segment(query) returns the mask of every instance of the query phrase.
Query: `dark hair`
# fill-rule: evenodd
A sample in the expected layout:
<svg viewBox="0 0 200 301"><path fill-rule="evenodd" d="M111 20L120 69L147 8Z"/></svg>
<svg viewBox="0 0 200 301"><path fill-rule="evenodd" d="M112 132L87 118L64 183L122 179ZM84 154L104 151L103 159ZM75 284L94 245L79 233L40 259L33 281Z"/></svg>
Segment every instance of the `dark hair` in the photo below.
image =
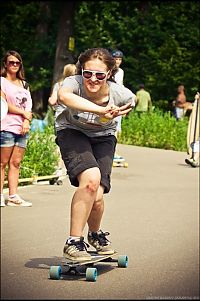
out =
<svg viewBox="0 0 200 301"><path fill-rule="evenodd" d="M93 49L88 49L80 54L78 58L78 61L76 65L77 69L77 74L81 75L82 74L81 71L84 66L85 63L90 60L97 59L101 60L107 67L107 69L111 71L111 75L109 79L107 80L114 81L115 83L114 76L117 71L117 69L115 66L115 60L107 49L101 48L91 48Z"/></svg>
<svg viewBox="0 0 200 301"><path fill-rule="evenodd" d="M143 90L145 86L142 82L140 85L139 83L139 88L142 89L143 87Z"/></svg>
<svg viewBox="0 0 200 301"><path fill-rule="evenodd" d="M13 50L8 50L10 51L7 51L2 60L1 72L1 76L4 77L6 77L7 73L7 69L6 65L7 63L7 58L10 56L15 56L21 63L21 64L17 73L16 76L18 78L21 80L25 80L25 74L22 60L21 55L17 52Z"/></svg>

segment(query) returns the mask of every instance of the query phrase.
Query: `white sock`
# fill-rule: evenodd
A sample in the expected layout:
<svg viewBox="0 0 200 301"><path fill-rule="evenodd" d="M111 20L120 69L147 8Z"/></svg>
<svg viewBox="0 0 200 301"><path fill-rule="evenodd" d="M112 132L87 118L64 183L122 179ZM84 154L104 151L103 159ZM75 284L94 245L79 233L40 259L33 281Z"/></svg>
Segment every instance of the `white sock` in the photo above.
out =
<svg viewBox="0 0 200 301"><path fill-rule="evenodd" d="M12 195L9 195L9 198L13 198L16 197L16 194Z"/></svg>
<svg viewBox="0 0 200 301"><path fill-rule="evenodd" d="M68 237L67 242L71 242L73 240L78 241L76 240L80 240L80 236L69 236L69 239Z"/></svg>

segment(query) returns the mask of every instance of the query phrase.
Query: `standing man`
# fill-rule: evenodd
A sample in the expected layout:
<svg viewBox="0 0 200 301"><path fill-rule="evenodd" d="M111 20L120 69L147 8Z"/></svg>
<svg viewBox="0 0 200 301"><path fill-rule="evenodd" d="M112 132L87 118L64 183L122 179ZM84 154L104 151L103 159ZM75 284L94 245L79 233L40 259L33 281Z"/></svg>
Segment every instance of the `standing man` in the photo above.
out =
<svg viewBox="0 0 200 301"><path fill-rule="evenodd" d="M124 72L122 68L120 68L120 66L122 63L123 55L122 51L118 50L114 50L112 53L113 58L115 59L115 63L117 70L117 71L114 76L114 79L117 84L122 85L123 85L124 76ZM120 136L121 132L121 126L122 116L119 116L115 118L115 119L117 123L116 132L116 137L118 138ZM117 159L117 160L122 159L124 160L122 156L121 156L116 153L115 152L114 160Z"/></svg>
<svg viewBox="0 0 200 301"><path fill-rule="evenodd" d="M175 101L173 101L174 109L174 113L177 121L184 117L187 111L187 110L192 111L192 103L187 101L186 99L185 88L183 84L180 84L177 89L177 91L178 93Z"/></svg>
<svg viewBox="0 0 200 301"><path fill-rule="evenodd" d="M136 112L141 113L151 111L152 107L152 103L150 93L145 90L145 88L144 84L140 84L139 86L139 90L136 93L136 106L135 110Z"/></svg>

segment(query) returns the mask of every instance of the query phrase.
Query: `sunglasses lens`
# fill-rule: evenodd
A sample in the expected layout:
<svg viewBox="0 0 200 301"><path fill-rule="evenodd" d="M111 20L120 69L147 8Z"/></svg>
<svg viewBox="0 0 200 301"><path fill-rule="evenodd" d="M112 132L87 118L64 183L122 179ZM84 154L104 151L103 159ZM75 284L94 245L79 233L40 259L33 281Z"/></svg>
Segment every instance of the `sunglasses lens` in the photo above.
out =
<svg viewBox="0 0 200 301"><path fill-rule="evenodd" d="M88 79L92 77L92 72L90 71L83 71L83 74L84 78Z"/></svg>
<svg viewBox="0 0 200 301"><path fill-rule="evenodd" d="M106 76L106 74L104 73L96 73L96 78L99 80L104 80Z"/></svg>
<svg viewBox="0 0 200 301"><path fill-rule="evenodd" d="M14 66L14 65L19 66L21 65L21 62L20 61L14 62L16 61L9 61L8 64Z"/></svg>

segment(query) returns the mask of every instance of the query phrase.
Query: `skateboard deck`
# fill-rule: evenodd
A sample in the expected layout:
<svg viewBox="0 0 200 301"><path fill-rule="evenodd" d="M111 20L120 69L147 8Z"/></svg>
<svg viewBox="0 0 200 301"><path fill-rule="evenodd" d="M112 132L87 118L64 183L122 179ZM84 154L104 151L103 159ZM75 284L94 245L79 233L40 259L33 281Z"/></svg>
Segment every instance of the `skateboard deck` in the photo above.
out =
<svg viewBox="0 0 200 301"><path fill-rule="evenodd" d="M115 158L114 156L113 161L113 162L112 166L115 167L123 167L127 168L128 166L128 164L123 157L119 157Z"/></svg>
<svg viewBox="0 0 200 301"><path fill-rule="evenodd" d="M63 184L62 179L63 177L60 176L55 174L55 175L40 176L36 176L33 181L34 185L35 184L38 182L42 181L49 180L49 184L52 185L54 185L56 183L57 185L61 185Z"/></svg>
<svg viewBox="0 0 200 301"><path fill-rule="evenodd" d="M62 179L66 178L65 177L65 176L52 175L48 175L46 176L36 176L28 178L23 178L18 180L19 183L29 183L36 184L41 181L46 181L48 180L50 185L55 185L53 184L62 185L63 183ZM8 182L6 179L4 182L5 186L6 184L7 186Z"/></svg>
<svg viewBox="0 0 200 301"><path fill-rule="evenodd" d="M113 161L113 167L122 167L127 168L128 167L128 163L126 162L121 162Z"/></svg>
<svg viewBox="0 0 200 301"><path fill-rule="evenodd" d="M187 135L187 152L190 156L191 158L193 155L193 150L192 152L193 146L192 148L193 143L197 141L199 138L199 126L200 104L200 95L198 92L195 97L195 101L194 102L192 111L190 115L188 126Z"/></svg>
<svg viewBox="0 0 200 301"><path fill-rule="evenodd" d="M99 254L95 252L89 252L91 251L87 252L92 256L92 259L91 260L83 261L75 261L68 259L67 258L63 260L64 264L65 265L73 267L74 266L78 266L92 264L97 262L102 261L105 259L106 259L110 258L116 255L118 253L116 252L112 253L114 254L105 255Z"/></svg>
<svg viewBox="0 0 200 301"><path fill-rule="evenodd" d="M6 99L1 96L0 111L0 115L2 121L6 116L8 111L8 105Z"/></svg>
<svg viewBox="0 0 200 301"><path fill-rule="evenodd" d="M127 168L128 167L128 163L126 162L124 158L122 159L113 159L113 163L112 166L115 167L122 167Z"/></svg>
<svg viewBox="0 0 200 301"><path fill-rule="evenodd" d="M114 254L106 255L101 255L96 252L89 252L91 251L87 252L90 253L92 257L92 259L91 260L83 261L75 261L65 258L62 261L63 267L67 267L67 271L64 273L68 274L72 272L75 274L81 275L85 275L87 281L96 281L97 277L97 268L93 267L96 263L100 262L104 262L111 263L116 262L118 263L118 267L124 267L124 268L128 266L128 259L127 255L119 255L118 258L114 258L117 254L117 252L114 252ZM49 273L49 277L50 279L59 280L64 272L61 266L51 266L50 269ZM84 273L79 271L78 268L83 267L81 266L85 266L86 270Z"/></svg>

